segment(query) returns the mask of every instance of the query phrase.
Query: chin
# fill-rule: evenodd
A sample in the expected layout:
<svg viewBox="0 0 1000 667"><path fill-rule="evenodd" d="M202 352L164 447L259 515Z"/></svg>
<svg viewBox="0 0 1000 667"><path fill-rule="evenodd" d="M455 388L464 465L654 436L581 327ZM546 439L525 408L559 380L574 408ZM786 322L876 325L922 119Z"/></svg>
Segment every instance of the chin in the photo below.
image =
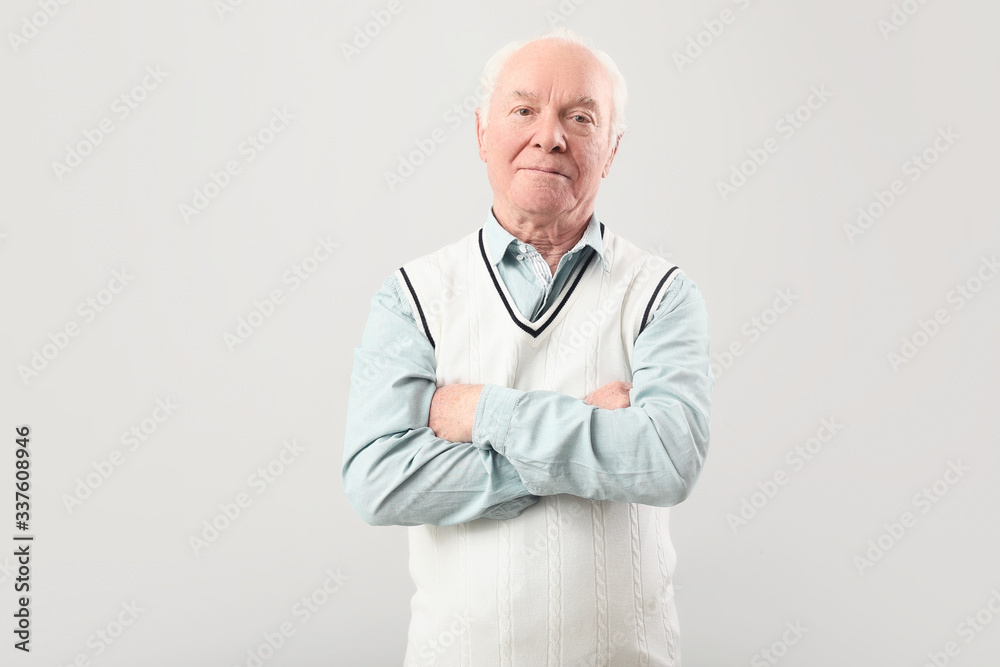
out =
<svg viewBox="0 0 1000 667"><path fill-rule="evenodd" d="M513 203L526 212L541 214L555 214L572 208L574 203L566 196L550 190L536 191L512 198Z"/></svg>

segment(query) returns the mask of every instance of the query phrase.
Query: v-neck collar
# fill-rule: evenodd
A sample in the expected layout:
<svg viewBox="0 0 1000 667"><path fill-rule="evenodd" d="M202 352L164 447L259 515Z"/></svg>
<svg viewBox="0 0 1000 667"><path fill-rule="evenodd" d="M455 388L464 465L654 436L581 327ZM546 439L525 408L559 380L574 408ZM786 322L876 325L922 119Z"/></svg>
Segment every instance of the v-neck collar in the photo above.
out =
<svg viewBox="0 0 1000 667"><path fill-rule="evenodd" d="M534 338L541 334L558 316L560 312L572 296L577 286L593 261L595 255L600 257L602 262L605 261L602 252L596 249L582 264L578 269L575 276L568 283L568 287L564 286L558 302L548 309L548 313L540 324L536 324L523 316L515 306L506 286L500 278L494 261L490 259L484 239L484 228L480 228L478 235L481 254L485 267L491 278L496 291L515 325ZM600 233L598 241L603 251L603 239L605 227L604 223L599 223ZM597 218L592 218L592 223Z"/></svg>
<svg viewBox="0 0 1000 667"><path fill-rule="evenodd" d="M484 226L486 253L490 263L495 267L502 259L512 241L521 242L501 225L494 215L491 206L489 218ZM600 258L604 272L610 272L610 267L605 257L603 240L605 225L597 217L596 213L592 213L588 226L581 239L582 244L591 246Z"/></svg>

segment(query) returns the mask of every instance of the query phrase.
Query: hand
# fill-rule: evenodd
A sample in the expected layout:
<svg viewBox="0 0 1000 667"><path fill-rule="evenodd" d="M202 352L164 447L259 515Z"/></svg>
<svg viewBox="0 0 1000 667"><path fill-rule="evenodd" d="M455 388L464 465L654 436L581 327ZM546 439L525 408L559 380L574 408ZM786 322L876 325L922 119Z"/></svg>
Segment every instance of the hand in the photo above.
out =
<svg viewBox="0 0 1000 667"><path fill-rule="evenodd" d="M454 442L471 442L474 422L479 397L484 385L458 384L439 386L433 394L430 408L428 425L437 437Z"/></svg>
<svg viewBox="0 0 1000 667"><path fill-rule="evenodd" d="M599 408L611 410L630 407L630 403L629 390L633 387L632 383L618 381L609 383L587 396L583 401Z"/></svg>

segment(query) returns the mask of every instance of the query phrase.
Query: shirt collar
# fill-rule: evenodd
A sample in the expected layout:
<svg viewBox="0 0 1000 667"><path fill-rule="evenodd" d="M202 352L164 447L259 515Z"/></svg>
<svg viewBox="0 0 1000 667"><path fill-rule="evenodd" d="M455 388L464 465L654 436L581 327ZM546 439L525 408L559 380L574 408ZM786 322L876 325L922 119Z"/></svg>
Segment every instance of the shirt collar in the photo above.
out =
<svg viewBox="0 0 1000 667"><path fill-rule="evenodd" d="M522 242L501 226L493 213L492 209L483 230L486 242L486 250L489 261L496 266L512 243L518 244ZM601 224L594 212L590 219L586 230L581 238L571 251L579 249L586 245L592 246L601 260L604 271L610 271L604 252L603 239L601 235Z"/></svg>

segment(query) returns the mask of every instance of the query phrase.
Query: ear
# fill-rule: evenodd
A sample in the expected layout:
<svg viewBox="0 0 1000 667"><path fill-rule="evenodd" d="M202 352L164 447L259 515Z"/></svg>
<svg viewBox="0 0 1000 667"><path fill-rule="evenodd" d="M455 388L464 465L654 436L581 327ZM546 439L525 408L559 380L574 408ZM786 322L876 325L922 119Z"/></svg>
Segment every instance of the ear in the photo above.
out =
<svg viewBox="0 0 1000 667"><path fill-rule="evenodd" d="M477 139L479 156L484 163L487 162L487 156L485 146L485 129L482 125L482 109L478 106L475 110Z"/></svg>
<svg viewBox="0 0 1000 667"><path fill-rule="evenodd" d="M617 149L621 139L621 135L615 140L615 144L607 161L602 172L602 178L606 177L610 173L611 166L617 151Z"/></svg>

